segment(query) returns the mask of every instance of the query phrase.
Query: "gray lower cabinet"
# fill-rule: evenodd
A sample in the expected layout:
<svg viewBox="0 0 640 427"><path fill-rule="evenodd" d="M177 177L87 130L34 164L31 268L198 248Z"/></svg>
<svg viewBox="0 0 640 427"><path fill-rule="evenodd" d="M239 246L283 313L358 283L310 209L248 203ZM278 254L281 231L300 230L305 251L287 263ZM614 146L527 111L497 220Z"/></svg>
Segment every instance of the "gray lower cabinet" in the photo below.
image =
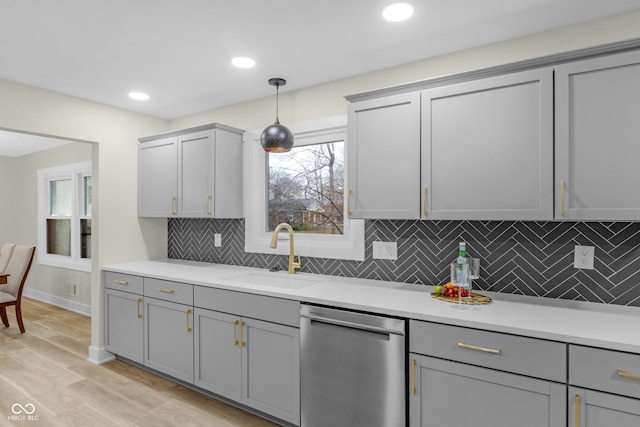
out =
<svg viewBox="0 0 640 427"><path fill-rule="evenodd" d="M293 424L300 424L299 366L299 332L297 328L200 308L195 308L195 385Z"/></svg>
<svg viewBox="0 0 640 427"><path fill-rule="evenodd" d="M430 357L420 355L410 354L411 369L410 400L410 427L467 426L518 427L565 427L566 419L566 386L561 384Z"/></svg>
<svg viewBox="0 0 640 427"><path fill-rule="evenodd" d="M138 363L143 363L143 330L144 326L143 317L143 277L110 272L104 272L105 300L105 346L106 350Z"/></svg>
<svg viewBox="0 0 640 427"><path fill-rule="evenodd" d="M145 320L144 337L144 365L186 382L193 383L194 373L193 354L193 308L187 305L151 298L145 298L144 303L145 308L144 313Z"/></svg>
<svg viewBox="0 0 640 427"><path fill-rule="evenodd" d="M640 426L640 400L574 387L569 387L569 427L635 427Z"/></svg>
<svg viewBox="0 0 640 427"><path fill-rule="evenodd" d="M563 343L448 325L411 320L410 325L410 376L409 393L410 427L464 426L469 425L499 427L566 427L566 408L567 346Z"/></svg>
<svg viewBox="0 0 640 427"><path fill-rule="evenodd" d="M105 346L107 350L138 363L143 363L143 305L143 299L142 295L125 292L111 289L105 289L105 310L106 314L105 331Z"/></svg>
<svg viewBox="0 0 640 427"><path fill-rule="evenodd" d="M633 427L640 426L640 355L609 350L573 345L569 345L569 410L569 427Z"/></svg>

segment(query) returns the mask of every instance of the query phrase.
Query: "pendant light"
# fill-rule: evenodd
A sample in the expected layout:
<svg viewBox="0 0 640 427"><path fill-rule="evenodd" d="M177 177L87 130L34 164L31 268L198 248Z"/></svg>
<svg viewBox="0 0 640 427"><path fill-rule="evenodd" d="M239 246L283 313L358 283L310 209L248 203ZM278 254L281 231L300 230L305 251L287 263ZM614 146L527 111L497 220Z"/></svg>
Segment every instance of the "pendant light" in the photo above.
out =
<svg viewBox="0 0 640 427"><path fill-rule="evenodd" d="M276 118L275 123L265 128L261 135L261 145L266 152L288 152L293 148L294 139L292 132L285 126L279 123L278 112L278 108L279 98L278 100L279 87L285 85L286 81L281 78L273 78L268 81L270 85L277 87L276 88Z"/></svg>

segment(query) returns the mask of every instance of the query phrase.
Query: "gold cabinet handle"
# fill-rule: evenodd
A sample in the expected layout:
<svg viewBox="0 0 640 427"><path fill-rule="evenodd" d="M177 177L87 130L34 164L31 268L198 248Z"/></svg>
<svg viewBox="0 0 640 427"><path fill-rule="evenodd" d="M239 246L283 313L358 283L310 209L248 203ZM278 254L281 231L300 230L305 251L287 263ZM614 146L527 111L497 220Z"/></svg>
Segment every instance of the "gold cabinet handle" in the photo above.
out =
<svg viewBox="0 0 640 427"><path fill-rule="evenodd" d="M192 332L192 328L190 327L189 318L189 317L192 312L191 308L186 311L186 332L188 333Z"/></svg>
<svg viewBox="0 0 640 427"><path fill-rule="evenodd" d="M240 343L241 347L245 347L246 346L246 342L244 340L244 333L243 331L246 324L245 320L240 323Z"/></svg>
<svg viewBox="0 0 640 427"><path fill-rule="evenodd" d="M427 207L427 193L428 189L429 188L425 187L423 189L423 216L426 217L428 216Z"/></svg>
<svg viewBox="0 0 640 427"><path fill-rule="evenodd" d="M565 216L565 188L565 181L561 179L560 184L560 216L563 217Z"/></svg>
<svg viewBox="0 0 640 427"><path fill-rule="evenodd" d="M239 344L239 340L237 338L237 325L239 324L239 320L235 320L233 324L234 326L233 325L234 330L233 334L234 338L234 346L236 346Z"/></svg>
<svg viewBox="0 0 640 427"><path fill-rule="evenodd" d="M212 196L210 195L208 195L206 201L206 211L207 215L212 215L212 213L210 207L210 203L212 199Z"/></svg>
<svg viewBox="0 0 640 427"><path fill-rule="evenodd" d="M160 287L156 289L158 290L157 291L165 293L170 293L170 294L174 293L174 290L172 289L168 289Z"/></svg>
<svg viewBox="0 0 640 427"><path fill-rule="evenodd" d="M640 375L631 374L631 373L625 371L619 370L617 371L617 375L621 377L628 378L636 380L640 380Z"/></svg>
<svg viewBox="0 0 640 427"><path fill-rule="evenodd" d="M140 308L141 308L142 298L138 298L137 301L137 318L142 318L142 314Z"/></svg>
<svg viewBox="0 0 640 427"><path fill-rule="evenodd" d="M417 393L415 378L416 370L416 360L412 358L411 369L411 394L414 395Z"/></svg>
<svg viewBox="0 0 640 427"><path fill-rule="evenodd" d="M352 212L350 207L350 203L352 192L352 190L348 190L347 210L347 213L350 218L352 216Z"/></svg>
<svg viewBox="0 0 640 427"><path fill-rule="evenodd" d="M576 394L575 397L575 427L580 427L580 416L581 412L580 403L580 396Z"/></svg>
<svg viewBox="0 0 640 427"><path fill-rule="evenodd" d="M172 197L171 209L171 213L172 215L176 215L177 213L175 208L176 200L177 200L176 197Z"/></svg>
<svg viewBox="0 0 640 427"><path fill-rule="evenodd" d="M122 285L128 285L129 281L117 280L118 279L114 280L114 283Z"/></svg>
<svg viewBox="0 0 640 427"><path fill-rule="evenodd" d="M462 342L458 342L457 345L458 347L472 350L484 352L494 354L501 354L501 350L500 349L496 349L481 347L464 343Z"/></svg>

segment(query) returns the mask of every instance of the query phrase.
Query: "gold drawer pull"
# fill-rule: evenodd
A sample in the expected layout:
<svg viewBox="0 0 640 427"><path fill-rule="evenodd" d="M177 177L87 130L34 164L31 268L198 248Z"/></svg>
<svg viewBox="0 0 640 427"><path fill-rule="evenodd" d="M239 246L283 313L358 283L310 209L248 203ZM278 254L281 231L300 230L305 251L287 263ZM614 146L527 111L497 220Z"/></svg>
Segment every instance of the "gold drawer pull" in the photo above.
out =
<svg viewBox="0 0 640 427"><path fill-rule="evenodd" d="M462 342L458 342L457 345L458 347L472 350L484 352L494 354L501 354L501 350L499 349L494 349L482 347L477 346L468 344Z"/></svg>
<svg viewBox="0 0 640 427"><path fill-rule="evenodd" d="M142 298L138 298L137 301L137 318L142 318L142 314L140 310L140 307L142 302Z"/></svg>
<svg viewBox="0 0 640 427"><path fill-rule="evenodd" d="M206 211L207 215L212 215L212 212L210 208L210 203L212 199L212 196L210 195L208 195L206 201Z"/></svg>
<svg viewBox="0 0 640 427"><path fill-rule="evenodd" d="M416 360L414 359L412 359L411 370L411 394L414 395L415 395L417 391L416 386L415 380Z"/></svg>
<svg viewBox="0 0 640 427"><path fill-rule="evenodd" d="M157 291L165 293L174 293L174 290L172 289L168 289L160 287L161 288L157 288Z"/></svg>
<svg viewBox="0 0 640 427"><path fill-rule="evenodd" d="M115 278L114 283L122 285L128 285L128 283L130 282L126 281L116 279Z"/></svg>
<svg viewBox="0 0 640 427"><path fill-rule="evenodd" d="M428 216L427 205L427 194L428 188L426 187L424 187L423 192L423 216L426 217Z"/></svg>
<svg viewBox="0 0 640 427"><path fill-rule="evenodd" d="M172 197L171 206L171 214L173 215L177 215L176 208L175 210L175 205L177 200L176 197Z"/></svg>
<svg viewBox="0 0 640 427"><path fill-rule="evenodd" d="M239 340L237 338L237 325L239 324L239 320L235 320L233 324L234 332L233 330L234 342L234 346L236 346L239 344Z"/></svg>
<svg viewBox="0 0 640 427"><path fill-rule="evenodd" d="M560 216L563 217L565 216L565 181L561 179L560 184Z"/></svg>
<svg viewBox="0 0 640 427"><path fill-rule="evenodd" d="M189 317L192 312L191 308L186 311L186 332L188 333L192 332L192 328L190 326L189 321Z"/></svg>
<svg viewBox="0 0 640 427"><path fill-rule="evenodd" d="M580 396L576 394L575 397L575 427L580 427L580 416L581 412L580 403Z"/></svg>
<svg viewBox="0 0 640 427"><path fill-rule="evenodd" d="M352 216L352 212L350 207L350 203L352 192L352 190L348 190L347 210L347 213L350 218Z"/></svg>
<svg viewBox="0 0 640 427"><path fill-rule="evenodd" d="M240 343L241 347L245 347L246 346L246 342L244 340L244 333L243 331L246 324L245 320L240 323Z"/></svg>
<svg viewBox="0 0 640 427"><path fill-rule="evenodd" d="M617 374L618 376L631 379L640 380L640 375L631 374L631 373L625 371L619 370L618 369Z"/></svg>

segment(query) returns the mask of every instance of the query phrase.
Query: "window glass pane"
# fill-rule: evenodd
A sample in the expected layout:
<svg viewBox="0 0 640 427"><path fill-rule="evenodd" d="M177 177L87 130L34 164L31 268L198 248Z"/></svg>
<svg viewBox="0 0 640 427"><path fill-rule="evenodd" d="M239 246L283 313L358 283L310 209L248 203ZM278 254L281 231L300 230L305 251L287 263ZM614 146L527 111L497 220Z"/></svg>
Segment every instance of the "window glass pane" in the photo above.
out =
<svg viewBox="0 0 640 427"><path fill-rule="evenodd" d="M92 191L92 176L85 176L83 179L83 193L84 197L83 206L83 215L91 215Z"/></svg>
<svg viewBox="0 0 640 427"><path fill-rule="evenodd" d="M80 219L80 257L84 259L91 259L91 219Z"/></svg>
<svg viewBox="0 0 640 427"><path fill-rule="evenodd" d="M63 179L61 180L54 180L50 181L50 216L71 216L72 210L72 183L71 179Z"/></svg>
<svg viewBox="0 0 640 427"><path fill-rule="evenodd" d="M344 142L340 141L296 147L287 153L268 153L268 199L267 230L273 231L279 223L287 222L298 232L330 234L343 234L344 176Z"/></svg>
<svg viewBox="0 0 640 427"><path fill-rule="evenodd" d="M71 219L46 219L47 227L47 253L66 256L71 256Z"/></svg>

